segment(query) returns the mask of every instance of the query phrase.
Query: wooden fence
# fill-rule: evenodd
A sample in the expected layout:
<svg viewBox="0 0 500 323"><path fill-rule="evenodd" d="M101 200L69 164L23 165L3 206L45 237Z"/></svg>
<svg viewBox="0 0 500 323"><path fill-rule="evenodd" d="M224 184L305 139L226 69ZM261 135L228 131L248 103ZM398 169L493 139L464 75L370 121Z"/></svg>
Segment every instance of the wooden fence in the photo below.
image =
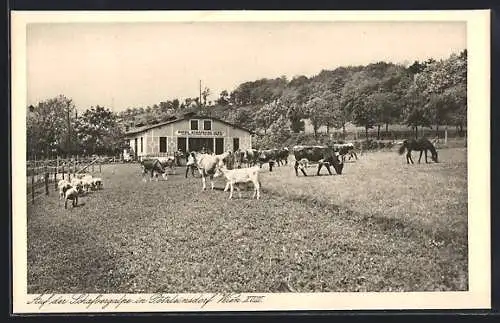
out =
<svg viewBox="0 0 500 323"><path fill-rule="evenodd" d="M80 158L76 157L74 158L63 159L59 158L51 160L35 160L27 161L27 172L26 176L27 180L27 197L33 204L40 196L49 196L52 186L55 192L58 190L57 185L61 179L66 179L70 181L76 174L86 171L91 172L101 172L102 166L105 162L100 158Z"/></svg>

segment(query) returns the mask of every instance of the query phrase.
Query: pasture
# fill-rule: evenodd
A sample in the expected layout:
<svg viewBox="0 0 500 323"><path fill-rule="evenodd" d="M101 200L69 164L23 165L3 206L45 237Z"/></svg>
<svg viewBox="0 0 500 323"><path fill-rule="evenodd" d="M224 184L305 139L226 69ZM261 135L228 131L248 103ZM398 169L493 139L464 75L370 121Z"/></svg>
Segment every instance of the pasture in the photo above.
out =
<svg viewBox="0 0 500 323"><path fill-rule="evenodd" d="M405 158L394 151L366 153L357 162L347 162L342 175L327 176L325 168L317 178L315 166L307 169L309 177L295 176L293 165L274 167L271 174L264 165L261 178L262 188L261 201L251 200L252 190L242 192L243 197L228 200L228 192L222 192L225 182L221 179L216 180L216 190L201 192L201 178L184 178L184 168L177 168L177 175L168 175L168 181L142 182L138 164L105 165L99 175L104 181L104 189L80 198L80 207L64 209L55 192L32 205L28 202L28 293L118 293L197 292L253 292L430 291L467 290L467 177L466 148L439 149L440 163L407 165ZM418 161L418 154L414 152L414 161Z"/></svg>

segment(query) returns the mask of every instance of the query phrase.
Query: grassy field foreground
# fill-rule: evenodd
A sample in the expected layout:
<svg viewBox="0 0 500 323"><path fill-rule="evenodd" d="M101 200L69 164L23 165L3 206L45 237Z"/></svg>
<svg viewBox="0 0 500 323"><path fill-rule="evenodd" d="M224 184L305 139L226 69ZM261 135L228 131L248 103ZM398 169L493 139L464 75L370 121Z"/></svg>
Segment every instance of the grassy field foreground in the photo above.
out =
<svg viewBox="0 0 500 323"><path fill-rule="evenodd" d="M467 290L467 188L466 149L444 149L440 151L441 163L407 165L404 158L393 152L377 152L365 154L357 162L347 163L342 176L295 176L292 166L278 167L270 174L266 165L262 172L263 191L261 201L250 200L251 192L243 192L243 199L228 200L221 180L217 181L218 190L201 192L201 180L177 175L169 176L168 181L142 183L138 165L116 165L103 168L104 189L81 198L81 207L65 210L55 193L28 208L28 292L89 293L221 292L226 291L251 292L397 291ZM314 175L317 169L309 167L308 174Z"/></svg>

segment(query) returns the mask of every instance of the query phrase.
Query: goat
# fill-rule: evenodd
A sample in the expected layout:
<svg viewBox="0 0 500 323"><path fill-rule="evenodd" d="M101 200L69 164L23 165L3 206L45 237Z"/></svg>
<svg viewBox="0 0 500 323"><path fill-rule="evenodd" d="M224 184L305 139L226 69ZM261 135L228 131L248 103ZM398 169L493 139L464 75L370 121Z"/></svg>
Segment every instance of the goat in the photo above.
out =
<svg viewBox="0 0 500 323"><path fill-rule="evenodd" d="M259 170L260 166L254 166L249 168L242 168L229 170L225 167L218 167L214 177L218 177L223 175L227 181L224 191L227 191L228 187L230 188L230 192L229 199L232 199L234 187L235 183L238 191L239 196L241 199L241 195L240 188L236 185L242 183L247 183L252 182L254 186L254 193L252 198L260 199L260 188L261 184L259 178Z"/></svg>

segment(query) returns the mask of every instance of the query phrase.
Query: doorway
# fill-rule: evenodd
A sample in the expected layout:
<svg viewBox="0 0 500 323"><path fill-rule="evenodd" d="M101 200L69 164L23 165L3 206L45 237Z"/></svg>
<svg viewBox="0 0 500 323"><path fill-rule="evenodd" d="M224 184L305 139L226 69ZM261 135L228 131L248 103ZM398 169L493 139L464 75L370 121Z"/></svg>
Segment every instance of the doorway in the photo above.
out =
<svg viewBox="0 0 500 323"><path fill-rule="evenodd" d="M224 151L224 138L216 138L215 141L215 153L218 154L222 154Z"/></svg>
<svg viewBox="0 0 500 323"><path fill-rule="evenodd" d="M199 152L204 148L209 151L210 154L214 151L213 142L213 138L189 138L189 151L195 151Z"/></svg>

